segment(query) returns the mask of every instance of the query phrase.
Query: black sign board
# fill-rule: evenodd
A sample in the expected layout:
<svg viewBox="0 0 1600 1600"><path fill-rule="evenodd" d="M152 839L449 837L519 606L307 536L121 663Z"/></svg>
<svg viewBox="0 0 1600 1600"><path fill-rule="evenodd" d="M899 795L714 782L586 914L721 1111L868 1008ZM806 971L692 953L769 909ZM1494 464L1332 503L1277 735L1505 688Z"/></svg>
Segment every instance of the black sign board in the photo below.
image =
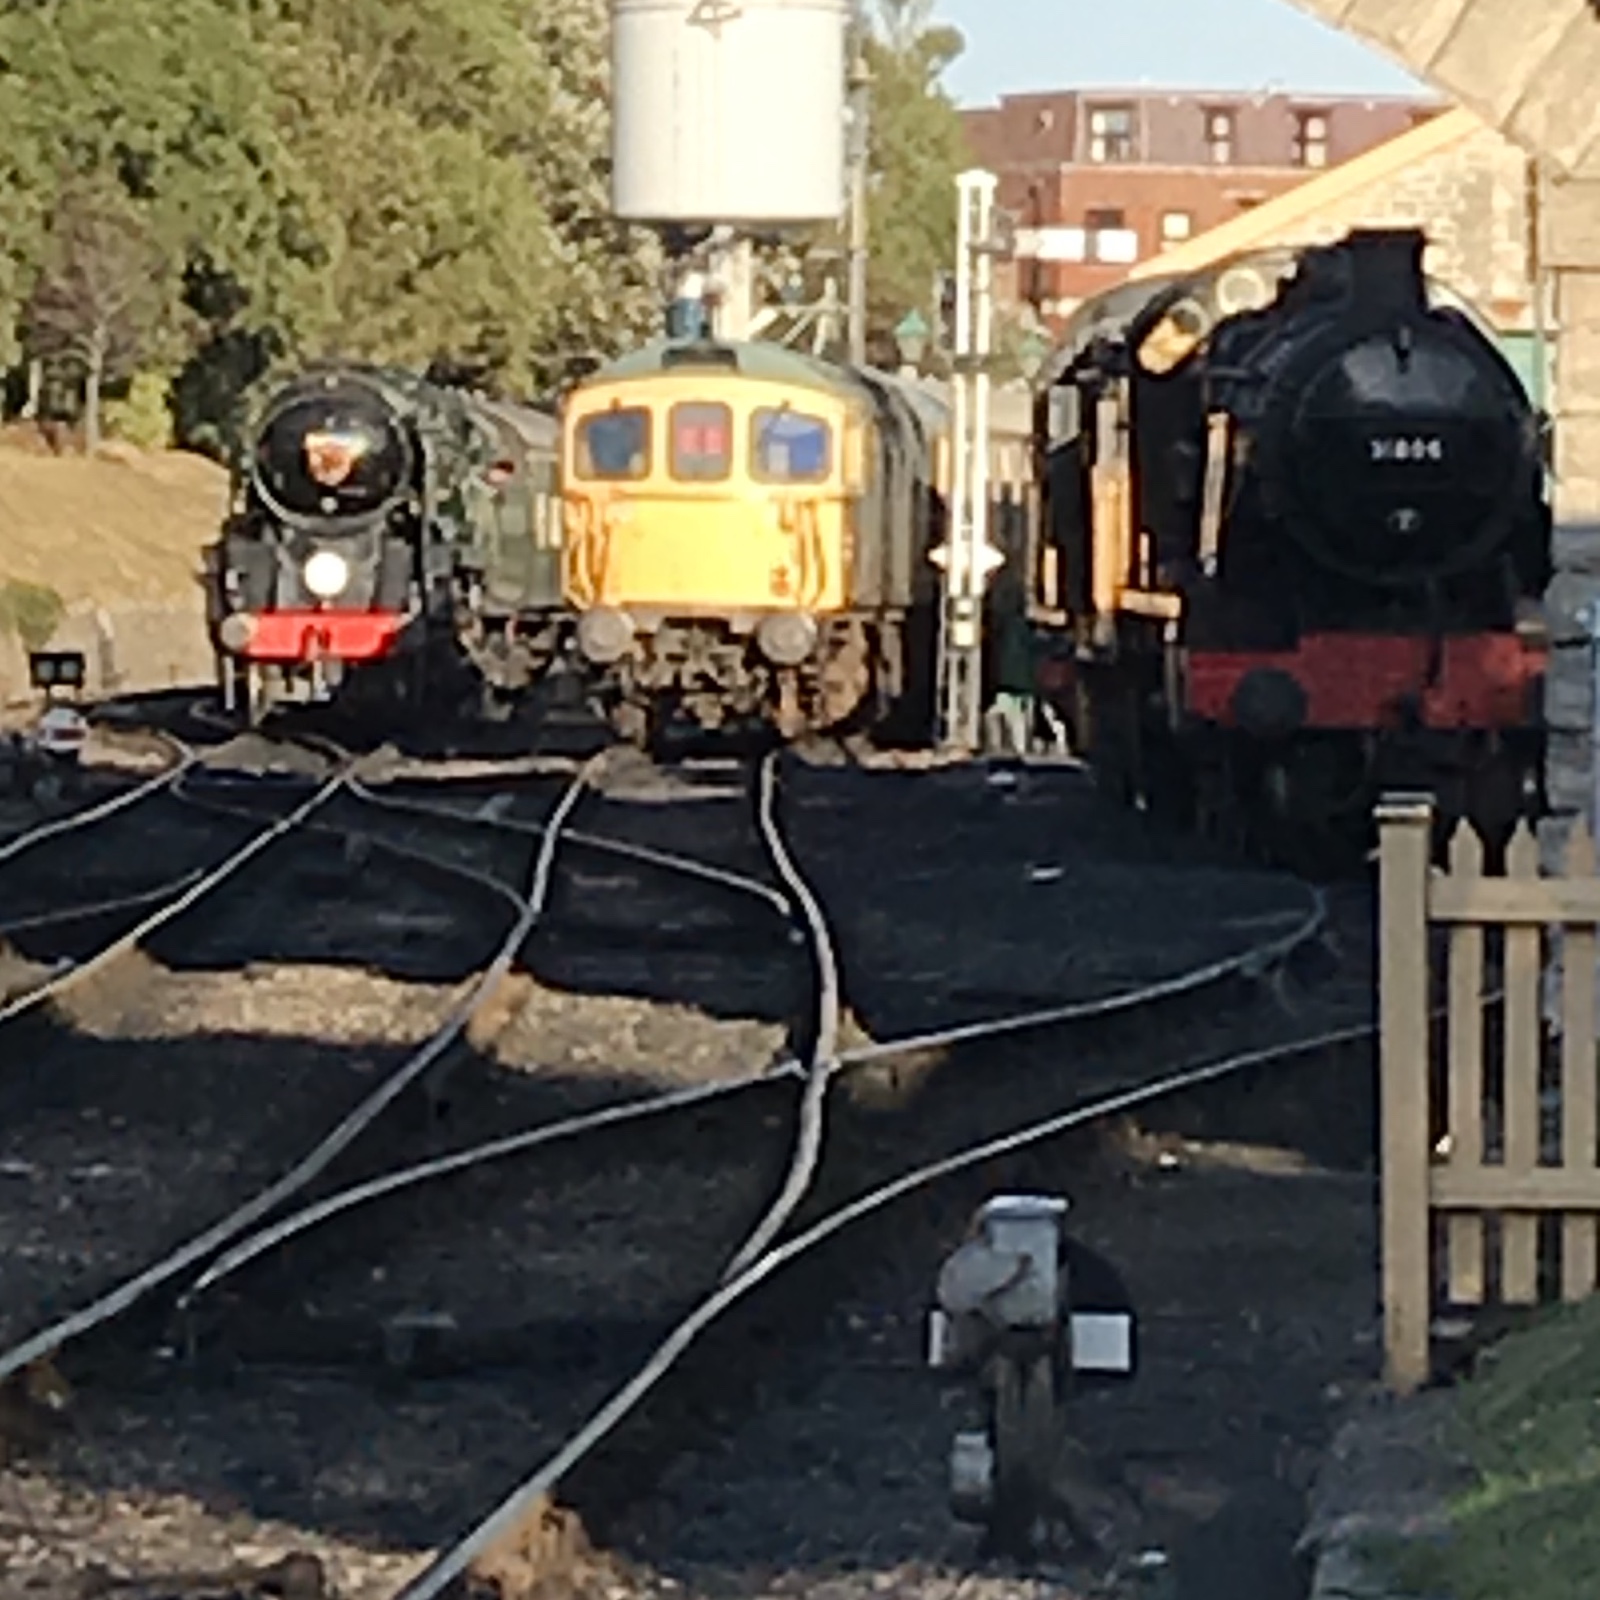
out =
<svg viewBox="0 0 1600 1600"><path fill-rule="evenodd" d="M86 675L86 657L82 651L41 651L29 653L30 680L34 688L83 688Z"/></svg>

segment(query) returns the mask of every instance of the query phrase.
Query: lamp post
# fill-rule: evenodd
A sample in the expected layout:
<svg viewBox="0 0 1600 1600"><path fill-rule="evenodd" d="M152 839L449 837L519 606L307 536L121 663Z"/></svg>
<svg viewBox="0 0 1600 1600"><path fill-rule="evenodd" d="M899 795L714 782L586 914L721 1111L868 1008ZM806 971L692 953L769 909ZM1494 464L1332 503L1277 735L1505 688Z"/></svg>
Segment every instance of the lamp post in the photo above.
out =
<svg viewBox="0 0 1600 1600"><path fill-rule="evenodd" d="M911 380L919 375L921 362L929 342L930 329L926 320L918 310L912 308L894 328L894 337L901 362L900 376Z"/></svg>
<svg viewBox="0 0 1600 1600"><path fill-rule="evenodd" d="M1032 387L1050 354L1051 346L1046 336L1036 328L1032 328L1025 334L1018 352L1018 365L1026 382Z"/></svg>

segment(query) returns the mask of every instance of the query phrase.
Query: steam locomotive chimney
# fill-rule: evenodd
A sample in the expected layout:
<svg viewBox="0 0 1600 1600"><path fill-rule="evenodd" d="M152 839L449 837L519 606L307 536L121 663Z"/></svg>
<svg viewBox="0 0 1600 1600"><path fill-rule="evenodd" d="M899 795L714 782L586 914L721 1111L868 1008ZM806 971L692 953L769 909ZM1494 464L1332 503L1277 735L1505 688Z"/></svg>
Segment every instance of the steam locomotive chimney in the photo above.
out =
<svg viewBox="0 0 1600 1600"><path fill-rule="evenodd" d="M1426 241L1424 232L1414 229L1372 229L1352 231L1345 243L1350 300L1376 312L1412 312L1426 310L1426 292L1422 264Z"/></svg>

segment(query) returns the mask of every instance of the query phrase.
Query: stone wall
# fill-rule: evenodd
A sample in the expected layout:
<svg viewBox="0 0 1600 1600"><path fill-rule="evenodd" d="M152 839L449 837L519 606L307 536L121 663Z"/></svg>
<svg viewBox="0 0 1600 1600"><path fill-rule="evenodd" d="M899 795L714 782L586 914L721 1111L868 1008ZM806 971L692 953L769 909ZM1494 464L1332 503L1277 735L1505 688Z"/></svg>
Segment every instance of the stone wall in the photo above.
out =
<svg viewBox="0 0 1600 1600"><path fill-rule="evenodd" d="M1595 784L1593 653L1583 618L1586 607L1600 607L1600 179L1548 184L1544 195L1542 237L1545 256L1556 279L1557 319L1560 325L1553 378L1555 421L1555 576L1547 600L1553 645L1546 683L1546 714L1550 729L1547 786L1554 815L1540 830L1546 863L1553 867L1561 858L1574 816L1591 813Z"/></svg>
<svg viewBox="0 0 1600 1600"><path fill-rule="evenodd" d="M1569 174L1600 170L1600 25L1591 0L1292 0L1324 22L1372 44L1415 75L1499 127L1525 148L1547 158L1557 170Z"/></svg>
<svg viewBox="0 0 1600 1600"><path fill-rule="evenodd" d="M1356 227L1419 226L1429 238L1425 269L1507 330L1528 330L1534 325L1528 157L1508 139L1481 123L1449 145L1358 183L1356 173L1334 170L1306 185L1304 194L1291 193L1280 206L1270 202L1262 208L1259 232L1252 232L1251 248L1332 243ZM1282 221L1269 220L1282 209Z"/></svg>
<svg viewBox="0 0 1600 1600"><path fill-rule="evenodd" d="M50 648L85 652L88 692L95 696L162 691L169 688L212 685L216 676L201 599L191 601L73 608L63 620L50 641ZM0 633L0 704L25 700L30 694L25 650L10 634Z"/></svg>

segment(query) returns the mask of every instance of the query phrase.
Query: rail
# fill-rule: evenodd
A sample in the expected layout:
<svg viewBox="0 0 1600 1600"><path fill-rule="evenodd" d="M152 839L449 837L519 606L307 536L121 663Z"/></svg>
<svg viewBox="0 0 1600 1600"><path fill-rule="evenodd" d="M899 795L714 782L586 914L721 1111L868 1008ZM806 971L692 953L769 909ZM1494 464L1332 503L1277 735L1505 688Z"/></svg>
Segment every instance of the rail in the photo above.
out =
<svg viewBox="0 0 1600 1600"><path fill-rule="evenodd" d="M125 810L174 786L198 760L198 754L180 745L177 761L170 767L130 789L84 809L39 825L0 846L0 865L45 841L83 828Z"/></svg>
<svg viewBox="0 0 1600 1600"><path fill-rule="evenodd" d="M11 1020L71 990L114 963L237 874L267 848L302 825L345 787L349 775L341 770L322 784L305 801L281 818L274 821L216 865L203 871L188 887L89 958L72 965L0 1007L0 1024Z"/></svg>
<svg viewBox="0 0 1600 1600"><path fill-rule="evenodd" d="M566 1444L504 1498L492 1513L397 1592L396 1600L433 1600L466 1574L471 1564L513 1534L571 1470L588 1456L661 1381L704 1331L769 1277L850 1226L918 1190L955 1173L1100 1120L1270 1063L1372 1037L1375 1025L1362 1024L1183 1068L1161 1079L1064 1112L918 1168L834 1210L786 1242L771 1249L707 1297L676 1326L642 1368L607 1400Z"/></svg>
<svg viewBox="0 0 1600 1600"><path fill-rule="evenodd" d="M875 1043L836 1053L824 1072L809 1070L795 1058L717 1083L679 1088L563 1118L375 1176L325 1196L244 1239L209 1265L178 1302L183 1310L223 1280L260 1257L340 1215L403 1191L619 1124L667 1114L765 1086L785 1077L803 1077L819 1129L825 1083L850 1068L949 1044L1001 1037L1016 1031L1107 1017L1196 991L1240 974L1264 973L1323 932L1327 904L1321 891L1311 891L1311 907L1293 931L1234 957L1203 965L1169 979L1087 1001Z"/></svg>
<svg viewBox="0 0 1600 1600"><path fill-rule="evenodd" d="M562 828L590 784L603 755L586 764L566 788L553 811L524 895L493 879L482 878L517 906L517 915L485 971L439 1027L283 1176L122 1284L0 1355L0 1382L64 1345L126 1312L155 1289L202 1262L305 1189L409 1087L418 1081L459 1038L496 992L545 908ZM373 841L380 848L403 857L418 854L384 841Z"/></svg>

